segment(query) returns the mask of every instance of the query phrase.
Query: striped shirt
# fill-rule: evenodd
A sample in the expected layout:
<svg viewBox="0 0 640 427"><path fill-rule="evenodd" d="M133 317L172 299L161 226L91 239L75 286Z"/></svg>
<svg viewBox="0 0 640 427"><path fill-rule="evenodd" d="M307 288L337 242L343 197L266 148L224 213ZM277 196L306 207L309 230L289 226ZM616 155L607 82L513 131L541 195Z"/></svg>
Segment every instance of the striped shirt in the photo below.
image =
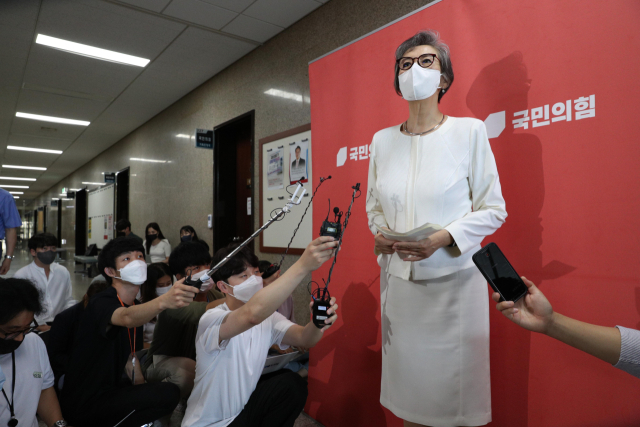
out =
<svg viewBox="0 0 640 427"><path fill-rule="evenodd" d="M614 367L618 368L640 379L640 331L619 326L615 326L619 329L621 336L621 350L619 362Z"/></svg>

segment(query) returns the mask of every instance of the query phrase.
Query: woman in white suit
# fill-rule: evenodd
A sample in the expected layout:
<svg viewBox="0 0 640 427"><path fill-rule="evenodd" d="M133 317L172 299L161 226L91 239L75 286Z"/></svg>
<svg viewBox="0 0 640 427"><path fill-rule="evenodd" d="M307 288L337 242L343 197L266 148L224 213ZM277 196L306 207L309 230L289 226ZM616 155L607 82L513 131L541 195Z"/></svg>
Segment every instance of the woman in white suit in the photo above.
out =
<svg viewBox="0 0 640 427"><path fill-rule="evenodd" d="M454 78L448 48L434 31L424 31L400 44L396 52L396 92L408 101L409 117L403 124L378 131L372 139L366 208L381 268L381 292L383 345L381 403L404 421L404 426L479 426L491 422L489 346L489 312L486 282L470 258L479 248L483 238L495 232L503 223L507 215L495 161L483 121L471 118L456 118L444 115L439 108L439 101L452 84ZM444 228L418 243L389 241L377 231L380 227L399 232L409 231L427 223L438 224Z"/></svg>

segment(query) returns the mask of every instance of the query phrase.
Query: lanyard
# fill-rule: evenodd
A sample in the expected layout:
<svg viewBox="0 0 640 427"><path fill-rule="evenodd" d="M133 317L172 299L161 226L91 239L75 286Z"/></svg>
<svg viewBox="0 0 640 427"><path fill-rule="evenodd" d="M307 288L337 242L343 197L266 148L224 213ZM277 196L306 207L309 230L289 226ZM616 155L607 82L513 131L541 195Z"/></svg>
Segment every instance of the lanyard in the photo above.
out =
<svg viewBox="0 0 640 427"><path fill-rule="evenodd" d="M10 427L14 427L18 425L18 421L15 417L14 407L15 399L15 383L16 379L15 358L15 351L12 352L12 398L11 403L9 400L3 388L2 392L9 406L10 410L11 418L7 425Z"/></svg>
<svg viewBox="0 0 640 427"><path fill-rule="evenodd" d="M137 330L138 329L134 328L134 337L133 344L131 340L130 329L131 328L127 328L131 352L132 360L132 383L135 384L135 364L136 360L135 355L135 350L136 336ZM126 308L125 305L121 299L118 294L118 298L121 303L122 307ZM135 304L135 300L133 304L134 306Z"/></svg>

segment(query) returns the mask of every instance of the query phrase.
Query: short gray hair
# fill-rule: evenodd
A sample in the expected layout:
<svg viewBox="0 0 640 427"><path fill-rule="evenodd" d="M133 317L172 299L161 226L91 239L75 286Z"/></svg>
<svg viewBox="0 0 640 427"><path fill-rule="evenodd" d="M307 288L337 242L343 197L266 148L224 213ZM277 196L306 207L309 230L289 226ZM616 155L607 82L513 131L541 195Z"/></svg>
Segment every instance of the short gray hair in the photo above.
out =
<svg viewBox="0 0 640 427"><path fill-rule="evenodd" d="M396 58L395 69L394 87L397 94L401 96L402 94L400 90L398 77L399 71L398 60L408 51L416 47L427 45L433 47L438 52L437 55L441 68L441 72L445 81L448 85L447 90L451 87L454 79L454 75L450 57L449 47L445 43L440 40L440 36L438 32L431 30L428 30L419 32L412 37L406 40L396 49L395 58ZM439 103L445 92L441 90L438 97Z"/></svg>

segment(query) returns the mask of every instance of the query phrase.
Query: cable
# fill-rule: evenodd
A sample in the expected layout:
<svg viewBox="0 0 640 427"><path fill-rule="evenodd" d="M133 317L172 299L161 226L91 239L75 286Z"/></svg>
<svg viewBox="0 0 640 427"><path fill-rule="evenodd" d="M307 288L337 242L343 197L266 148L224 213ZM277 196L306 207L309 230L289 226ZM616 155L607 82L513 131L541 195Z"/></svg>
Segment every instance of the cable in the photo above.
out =
<svg viewBox="0 0 640 427"><path fill-rule="evenodd" d="M278 269L280 269L284 260L284 259L287 254L299 228L300 227L309 208L318 190L324 181L331 179L331 175L326 178L321 177L318 185L315 189L306 208L305 209L301 218L298 224L294 230L293 234L284 253L283 253L280 261L277 265ZM288 193L288 188L287 191Z"/></svg>

